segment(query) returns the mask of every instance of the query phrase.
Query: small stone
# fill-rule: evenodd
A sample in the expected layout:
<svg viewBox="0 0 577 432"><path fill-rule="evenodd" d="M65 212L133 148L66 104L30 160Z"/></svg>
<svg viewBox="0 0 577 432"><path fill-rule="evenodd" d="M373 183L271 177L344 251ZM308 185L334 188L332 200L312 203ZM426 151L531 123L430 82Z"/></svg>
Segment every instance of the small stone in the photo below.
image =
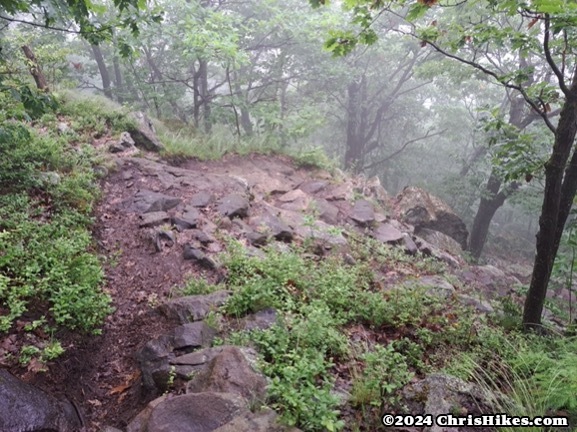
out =
<svg viewBox="0 0 577 432"><path fill-rule="evenodd" d="M192 323L184 324L174 329L173 336L173 345L175 349L183 349L203 347L209 347L216 334L216 330L208 326L202 321L198 321Z"/></svg>
<svg viewBox="0 0 577 432"><path fill-rule="evenodd" d="M214 200L214 196L211 192L207 191L200 191L192 196L189 202L190 205L194 207L205 207L211 204Z"/></svg>

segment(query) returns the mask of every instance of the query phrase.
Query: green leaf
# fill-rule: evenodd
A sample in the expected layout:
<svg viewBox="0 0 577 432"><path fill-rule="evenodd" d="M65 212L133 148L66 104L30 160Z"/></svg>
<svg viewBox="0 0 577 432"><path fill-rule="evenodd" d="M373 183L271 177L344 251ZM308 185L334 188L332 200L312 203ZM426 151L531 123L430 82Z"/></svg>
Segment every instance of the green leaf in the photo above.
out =
<svg viewBox="0 0 577 432"><path fill-rule="evenodd" d="M430 7L428 6L419 2L415 3L410 7L408 12L406 18L409 21L414 21L424 16Z"/></svg>

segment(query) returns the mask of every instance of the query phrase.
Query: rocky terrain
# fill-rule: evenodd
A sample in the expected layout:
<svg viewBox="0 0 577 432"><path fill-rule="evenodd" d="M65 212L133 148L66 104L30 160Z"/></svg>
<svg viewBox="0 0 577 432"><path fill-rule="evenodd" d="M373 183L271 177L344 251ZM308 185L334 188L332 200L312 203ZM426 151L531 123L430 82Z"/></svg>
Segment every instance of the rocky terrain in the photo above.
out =
<svg viewBox="0 0 577 432"><path fill-rule="evenodd" d="M180 297L176 288L195 278L217 284L227 279L227 268L218 261L230 238L240 241L248 254L259 257L265 244L283 254L287 244L309 242L311 253L319 258L337 255L351 261L349 238L353 235L367 236L402 250L405 254L429 256L446 266L453 280L434 275L403 274L385 269L375 269L383 289L390 285L423 286L440 298L451 296L485 314L495 311L491 299L509 295L518 282L529 274L526 268L507 274L493 266L468 266L461 254L467 239L467 228L445 203L418 188L406 188L397 198L391 198L376 178L348 177L345 173L298 165L288 157L257 155L244 156L230 155L218 161L186 160L175 167L161 160L156 153L137 152L128 136L115 143L106 142L112 155L102 182L102 199L96 211L97 224L94 234L101 254L106 258L106 290L113 298L115 311L106 321L102 334L90 338L64 334L66 354L50 366L49 374L13 366L12 371L29 385L7 376L14 392L0 395L15 405L22 405L9 430L63 430L148 432L173 431L258 431L289 430L278 424L274 411L251 412L251 400L265 398L267 382L256 367L256 353L250 349L231 346L210 347L218 332L203 320L227 300L230 293L224 289L207 295ZM433 375L425 379L439 381L437 399L421 401L430 413L441 410L456 393L466 398L476 391L456 388L464 386ZM275 323L275 310L263 310L236 325L245 328L265 328ZM2 345L5 350L17 341L10 335ZM37 397L23 401L17 397L37 391Z"/></svg>

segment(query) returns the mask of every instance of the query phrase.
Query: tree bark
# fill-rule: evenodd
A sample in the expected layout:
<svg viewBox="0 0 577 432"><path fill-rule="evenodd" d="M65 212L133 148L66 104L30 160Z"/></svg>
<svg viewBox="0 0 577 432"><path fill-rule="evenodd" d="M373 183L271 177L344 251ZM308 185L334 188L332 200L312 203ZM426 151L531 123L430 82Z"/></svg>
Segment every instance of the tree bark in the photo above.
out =
<svg viewBox="0 0 577 432"><path fill-rule="evenodd" d="M555 135L555 140L551 156L545 166L545 184L544 195L537 237L535 262L530 286L524 306L523 325L525 329L540 329L542 312L553 265L559 245L565 223L569 214L570 205L573 201L577 188L577 156L574 152L571 162L567 165L577 132L577 72L571 85L566 94L566 98L560 116Z"/></svg>
<svg viewBox="0 0 577 432"><path fill-rule="evenodd" d="M362 167L362 159L364 152L364 134L362 105L364 100L365 79L364 77L350 83L347 88L347 126L346 130L347 134L344 166L345 170L349 170L358 173Z"/></svg>
<svg viewBox="0 0 577 432"><path fill-rule="evenodd" d="M512 184L500 191L502 183L493 170L487 183L485 193L481 198L480 204L477 212L475 216L471 231L469 246L469 251L475 260L479 259L484 248L488 234L491 222L497 210L503 205L505 201L518 187L517 183Z"/></svg>
<svg viewBox="0 0 577 432"><path fill-rule="evenodd" d="M98 45L91 45L92 52L95 60L97 64L101 78L104 93L107 98L113 99L112 91L111 86L111 80L109 72L107 67L101 50Z"/></svg>
<svg viewBox="0 0 577 432"><path fill-rule="evenodd" d="M37 88L42 91L49 92L49 87L47 81L37 60L33 52L29 46L23 45L21 48L24 54L29 61L29 70L35 81Z"/></svg>

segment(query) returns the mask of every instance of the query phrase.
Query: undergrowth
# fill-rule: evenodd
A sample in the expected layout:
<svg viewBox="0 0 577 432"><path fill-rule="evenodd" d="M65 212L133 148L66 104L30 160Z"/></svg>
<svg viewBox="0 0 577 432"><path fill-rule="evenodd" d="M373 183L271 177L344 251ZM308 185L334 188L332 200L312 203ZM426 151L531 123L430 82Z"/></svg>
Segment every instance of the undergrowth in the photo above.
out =
<svg viewBox="0 0 577 432"><path fill-rule="evenodd" d="M17 320L20 329L42 335L35 344L22 347L19 357L20 363L26 364L34 357L43 362L54 359L63 352L58 340L50 337L63 328L86 332L97 332L105 317L111 312L110 297L102 291L103 273L98 256L93 252L91 232L93 207L99 195L93 166L96 156L94 151L82 137L89 129L101 127L105 115L111 127L119 125L120 120L96 102L57 103L55 98L53 104L38 107L32 112L16 100L9 100L2 110L5 120L0 123L0 257L0 334L13 330ZM75 127L76 132L58 133L56 125L59 119L68 119Z"/></svg>

